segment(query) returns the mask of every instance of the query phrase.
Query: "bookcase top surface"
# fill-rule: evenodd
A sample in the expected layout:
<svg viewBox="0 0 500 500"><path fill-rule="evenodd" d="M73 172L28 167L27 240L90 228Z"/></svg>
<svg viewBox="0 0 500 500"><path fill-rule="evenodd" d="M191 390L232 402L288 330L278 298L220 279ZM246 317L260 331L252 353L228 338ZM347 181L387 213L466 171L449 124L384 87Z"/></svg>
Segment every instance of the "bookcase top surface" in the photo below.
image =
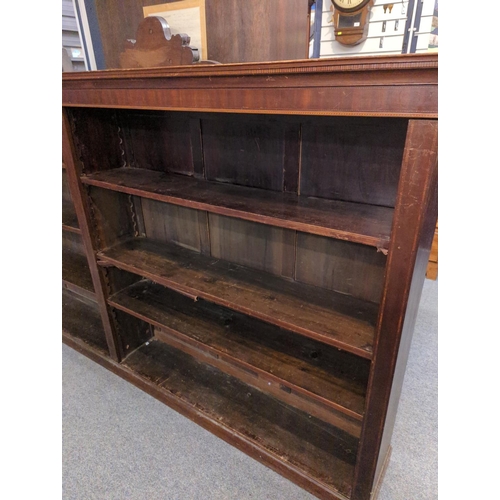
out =
<svg viewBox="0 0 500 500"><path fill-rule="evenodd" d="M171 78L178 77L247 75L280 74L329 73L343 73L353 71L387 71L438 69L438 53L421 53L419 54L399 54L387 56L363 56L310 59L262 62L219 64L201 64L150 68L112 69L81 72L63 72L63 81L79 81L124 78Z"/></svg>
<svg viewBox="0 0 500 500"><path fill-rule="evenodd" d="M269 62L200 65L138 69L114 69L62 74L62 105L69 106L235 113L343 116L375 116L421 118L438 118L438 54L431 53L382 56L366 56Z"/></svg>

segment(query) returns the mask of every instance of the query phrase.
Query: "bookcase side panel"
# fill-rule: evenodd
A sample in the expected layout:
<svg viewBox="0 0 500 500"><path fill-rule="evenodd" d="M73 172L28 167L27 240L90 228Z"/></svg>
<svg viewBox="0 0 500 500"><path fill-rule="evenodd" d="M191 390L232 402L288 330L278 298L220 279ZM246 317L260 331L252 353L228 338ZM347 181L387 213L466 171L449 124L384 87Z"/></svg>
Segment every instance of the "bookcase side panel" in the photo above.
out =
<svg viewBox="0 0 500 500"><path fill-rule="evenodd" d="M95 253L96 249L94 238L90 228L90 210L83 187L79 179L77 164L79 160L75 149L74 138L72 135L70 121L67 110L63 109L62 118L62 134L63 158L68 176L68 182L75 208L91 275L107 342L110 355L114 360L119 361L122 355L119 342L106 302L107 296L107 292L102 271L98 266Z"/></svg>
<svg viewBox="0 0 500 500"><path fill-rule="evenodd" d="M437 121L411 120L409 124L394 218L383 292L375 340L372 368L369 381L365 417L362 431L352 495L352 500L363 500L369 498L373 484L381 447L402 336L404 320L412 317L412 310L419 306L415 298L420 295L423 279L415 274L425 275L425 267L416 268L418 253L429 254L431 241L427 234L428 227L435 224L437 216L436 210L437 160ZM403 342L409 346L412 333L409 329ZM410 320L407 327L414 326Z"/></svg>

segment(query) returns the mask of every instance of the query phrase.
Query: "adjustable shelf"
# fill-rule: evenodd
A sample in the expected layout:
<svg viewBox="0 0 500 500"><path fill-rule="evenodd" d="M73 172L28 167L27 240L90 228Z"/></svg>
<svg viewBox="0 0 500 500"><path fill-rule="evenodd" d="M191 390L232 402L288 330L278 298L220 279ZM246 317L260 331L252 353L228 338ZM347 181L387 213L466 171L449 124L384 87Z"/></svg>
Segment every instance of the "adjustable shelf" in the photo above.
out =
<svg viewBox="0 0 500 500"><path fill-rule="evenodd" d="M133 381L176 409L247 452L251 450L270 466L298 477L308 475L324 489L349 496L353 475L358 439L324 422L281 402L223 372L157 340L153 340L142 346L127 357L123 363Z"/></svg>
<svg viewBox="0 0 500 500"><path fill-rule="evenodd" d="M144 169L126 167L98 172L82 177L81 181L85 184L195 209L204 210L213 213L295 230L307 233L336 238L372 246L387 250L389 241L394 208L373 205L308 197L301 197L291 193L279 193L255 188L212 182L208 182L191 177Z"/></svg>
<svg viewBox="0 0 500 500"><path fill-rule="evenodd" d="M284 400L358 437L364 408L366 386L369 368L369 363L359 365L353 364L351 356L318 342L306 340L294 334L230 310L201 300L195 302L148 280L141 280L113 295L107 300L110 305L157 327L157 338L227 372Z"/></svg>
<svg viewBox="0 0 500 500"><path fill-rule="evenodd" d="M196 253L171 244L160 243L143 238L136 238L97 253L102 263L112 264L119 268L142 276L193 298L201 298L281 327L356 354L367 359L371 359L373 337L378 307L374 304L345 295L290 281Z"/></svg>

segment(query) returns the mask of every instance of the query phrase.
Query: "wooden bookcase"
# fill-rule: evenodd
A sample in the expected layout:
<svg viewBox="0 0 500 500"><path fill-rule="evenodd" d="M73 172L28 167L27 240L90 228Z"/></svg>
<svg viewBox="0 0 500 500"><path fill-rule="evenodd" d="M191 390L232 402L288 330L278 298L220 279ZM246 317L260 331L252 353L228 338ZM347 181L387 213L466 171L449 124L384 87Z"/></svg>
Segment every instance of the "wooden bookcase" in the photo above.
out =
<svg viewBox="0 0 500 500"><path fill-rule="evenodd" d="M437 215L437 54L408 56L368 57L136 70L113 70L63 75L63 158L88 263L101 329L99 346L70 331L62 333L65 342L322 499L364 500L375 496L390 454L391 436ZM89 319L82 315L81 328L87 328Z"/></svg>

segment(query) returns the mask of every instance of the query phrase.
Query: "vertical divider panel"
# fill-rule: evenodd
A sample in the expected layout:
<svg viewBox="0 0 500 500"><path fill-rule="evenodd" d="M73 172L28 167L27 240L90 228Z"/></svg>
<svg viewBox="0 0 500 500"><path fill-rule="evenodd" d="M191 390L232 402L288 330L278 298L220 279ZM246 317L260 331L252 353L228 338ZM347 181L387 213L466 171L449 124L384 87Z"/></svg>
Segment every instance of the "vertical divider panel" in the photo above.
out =
<svg viewBox="0 0 500 500"><path fill-rule="evenodd" d="M68 112L63 109L62 120L62 139L63 157L67 172L69 185L79 224L96 296L102 320L110 355L115 361L120 361L122 357L122 350L115 327L107 305L107 291L102 270L98 266L96 258L96 245L90 229L90 218L89 207L85 199L84 191L78 175L78 171L76 166L78 161L71 135L71 126L69 119Z"/></svg>
<svg viewBox="0 0 500 500"><path fill-rule="evenodd" d="M419 306L415 296L421 294L421 287L411 285L417 275L425 276L425 267L430 251L433 230L437 217L437 155L438 125L437 120L410 120L407 133L394 217L383 291L374 345L374 353L368 387L365 412L353 486L352 500L362 500L370 497L371 489L376 472L382 470L378 464L383 462L386 454L382 448L383 441L388 445L393 428L385 425L387 421L395 422L388 410L395 414L398 405L395 400L389 405L394 384L401 386L412 335L415 316L414 312Z"/></svg>

